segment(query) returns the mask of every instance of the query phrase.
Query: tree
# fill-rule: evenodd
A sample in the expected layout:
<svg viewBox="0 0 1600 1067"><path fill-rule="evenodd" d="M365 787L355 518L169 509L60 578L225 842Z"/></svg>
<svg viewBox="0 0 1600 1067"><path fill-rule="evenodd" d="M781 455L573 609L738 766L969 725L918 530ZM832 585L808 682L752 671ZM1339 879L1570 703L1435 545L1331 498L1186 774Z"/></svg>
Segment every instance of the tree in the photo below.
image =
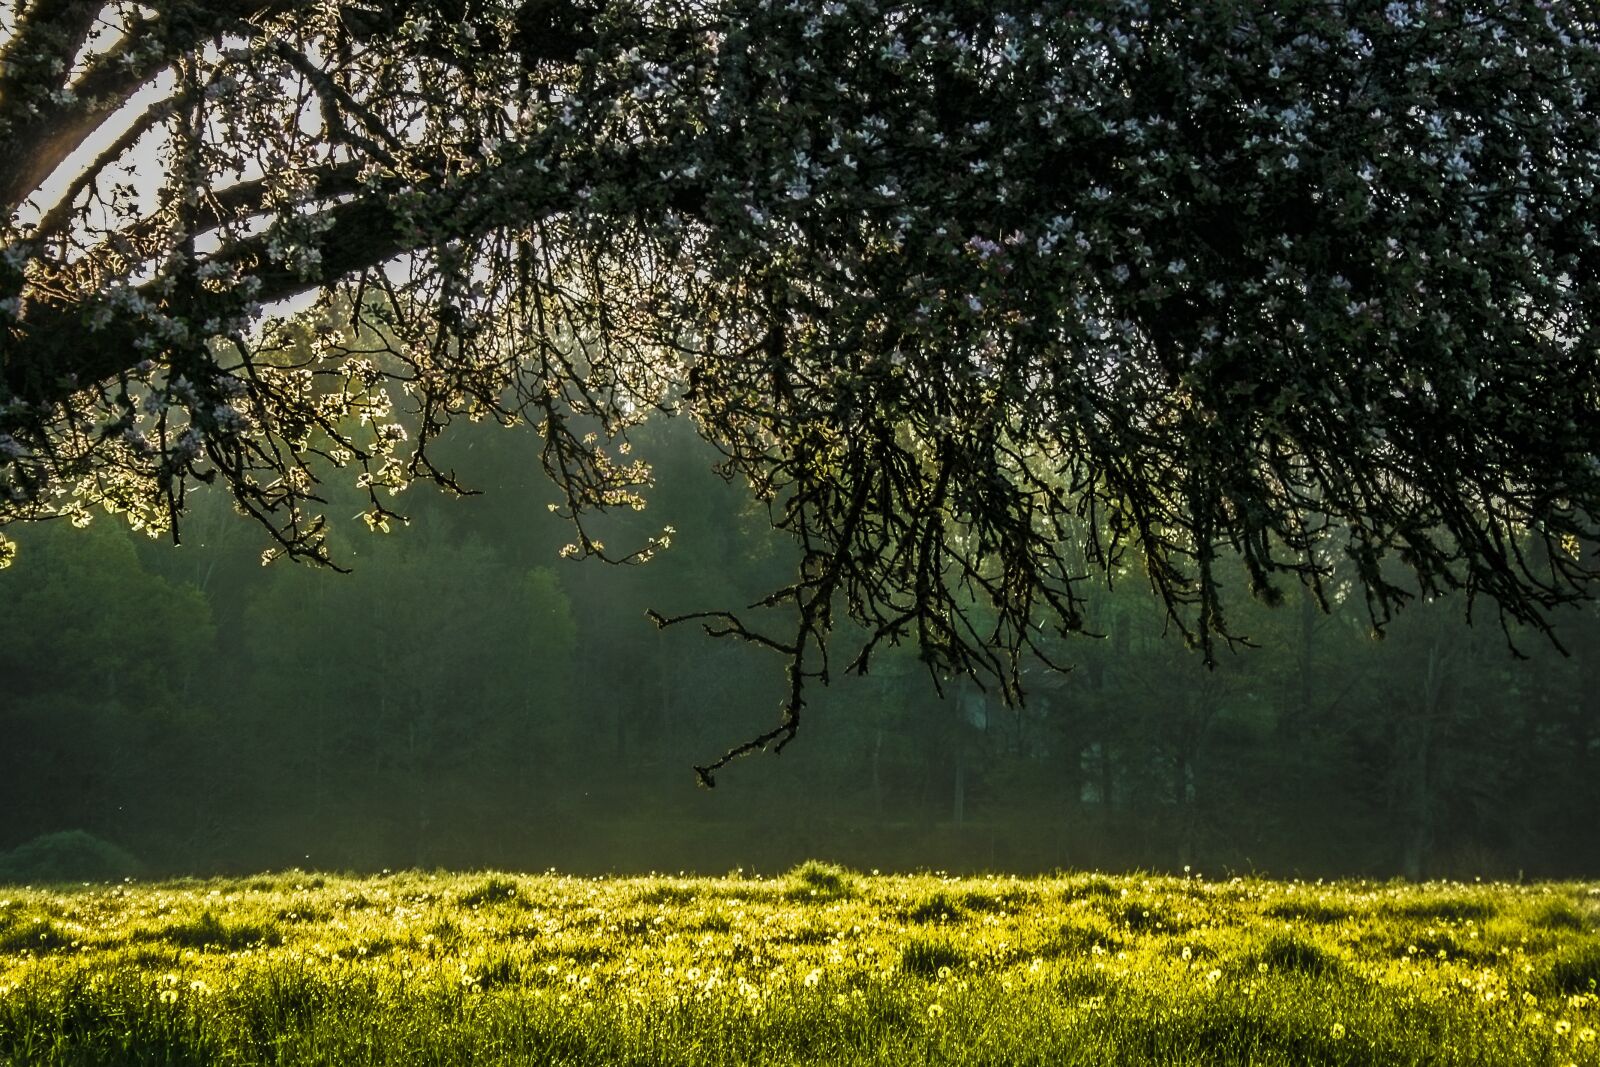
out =
<svg viewBox="0 0 1600 1067"><path fill-rule="evenodd" d="M0 849L43 833L80 829L123 842L140 827L159 827L169 840L203 834L203 814L170 787L180 768L186 778L214 788L218 777L207 756L206 733L226 704L215 699L210 669L217 649L210 609L199 590L141 569L129 533L108 526L80 533L63 528L34 531L28 546L35 564L8 576L3 592L8 610L0 621L0 729L9 740L0 759L0 805L8 814Z"/></svg>
<svg viewBox="0 0 1600 1067"><path fill-rule="evenodd" d="M400 848L412 863L434 862L441 846L468 826L490 827L560 796L575 784L562 768L581 749L583 717L570 711L575 634L567 598L549 569L515 570L474 539L451 544L435 521L413 538L380 541L375 552L363 551L353 580L318 581L326 576L293 569L281 571L250 608L243 642L254 680L256 732L269 740L255 746L259 763L271 760L267 808L304 804L303 818L289 827L303 834L305 826L340 827L381 847ZM426 619L427 646L412 647L410 634ZM273 679L296 678L297 693L279 693ZM372 647L390 650L381 658L365 654Z"/></svg>
<svg viewBox="0 0 1600 1067"><path fill-rule="evenodd" d="M398 2L17 0L0 44L0 247L0 521L119 510L140 528L177 530L189 484L218 479L289 555L328 561L320 485L352 469L376 528L395 518L390 494L419 479L463 488L433 446L461 418L535 423L583 555L627 556L588 533L586 513L637 503L649 469L627 451L629 428L653 411L688 415L799 544L799 569L753 613L693 616L786 656L791 684L780 725L720 759L794 737L808 679L826 679L836 611L860 625L849 666L863 672L883 645L912 641L936 677L970 672L1017 696L1021 663L1045 629L1084 629L1088 576L1141 565L1176 627L1206 654L1236 639L1218 555L1240 554L1253 592L1272 601L1296 581L1322 599L1329 546L1352 559L1377 628L1410 596L1465 588L1512 621L1546 629L1549 609L1593 592L1600 479L1600 241L1591 210L1600 163L1600 26L1591 7L1534 0L1299 0L1273 5L1207 0L1098 0L1073 6L742 0L428 0ZM313 292L320 303L299 325L261 324L266 307Z"/></svg>

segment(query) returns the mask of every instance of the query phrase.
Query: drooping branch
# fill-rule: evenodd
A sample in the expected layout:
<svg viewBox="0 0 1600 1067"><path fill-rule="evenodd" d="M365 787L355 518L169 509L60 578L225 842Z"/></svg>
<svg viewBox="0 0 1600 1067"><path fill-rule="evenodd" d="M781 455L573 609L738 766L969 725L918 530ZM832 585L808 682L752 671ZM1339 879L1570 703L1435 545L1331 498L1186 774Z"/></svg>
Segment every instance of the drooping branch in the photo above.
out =
<svg viewBox="0 0 1600 1067"><path fill-rule="evenodd" d="M397 518L388 495L419 479L460 487L431 450L455 419L534 424L582 555L643 558L604 547L583 525L586 510L634 506L650 475L617 441L650 411L685 413L797 544L797 575L746 612L688 616L786 657L791 687L778 725L699 771L705 783L732 758L794 737L808 684L829 679L831 642L850 642L849 669L865 673L885 646L914 643L936 684L963 673L1020 700L1027 659L1062 663L1057 636L1094 630L1086 582L1137 577L1163 601L1170 628L1209 658L1248 641L1229 606L1303 583L1326 605L1332 555L1349 555L1378 630L1408 600L1458 588L1493 601L1510 627L1545 628L1551 609L1594 593L1600 488L1600 245L1589 210L1600 167L1600 27L1576 5L1089 4L1056 9L846 0L814 10L747 0L435 2L151 9L128 24L134 79L181 66L180 87L121 131L31 233L9 222L0 287L0 522L104 505L147 524L171 523L190 479L222 479L289 553L320 558L322 479L348 466L373 529ZM165 140L186 171L144 201L116 187L140 129ZM315 293L318 304L299 322L261 330L265 304ZM126 100L111 54L86 61L81 83ZM46 107L65 146L90 114L65 97Z"/></svg>

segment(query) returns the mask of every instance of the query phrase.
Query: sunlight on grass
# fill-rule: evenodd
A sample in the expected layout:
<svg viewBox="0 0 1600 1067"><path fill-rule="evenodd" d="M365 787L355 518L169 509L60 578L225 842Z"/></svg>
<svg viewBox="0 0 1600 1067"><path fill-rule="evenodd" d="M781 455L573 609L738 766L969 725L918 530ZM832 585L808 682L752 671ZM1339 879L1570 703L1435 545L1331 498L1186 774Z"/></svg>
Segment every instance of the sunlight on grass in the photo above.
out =
<svg viewBox="0 0 1600 1067"><path fill-rule="evenodd" d="M0 1064L505 1063L624 1064L842 1063L1169 1064L1600 1064L1600 886L1330 883L1095 875L1037 879L865 875L811 862L780 878L583 878L492 873L342 877L295 872L246 879L44 888L0 887Z"/></svg>

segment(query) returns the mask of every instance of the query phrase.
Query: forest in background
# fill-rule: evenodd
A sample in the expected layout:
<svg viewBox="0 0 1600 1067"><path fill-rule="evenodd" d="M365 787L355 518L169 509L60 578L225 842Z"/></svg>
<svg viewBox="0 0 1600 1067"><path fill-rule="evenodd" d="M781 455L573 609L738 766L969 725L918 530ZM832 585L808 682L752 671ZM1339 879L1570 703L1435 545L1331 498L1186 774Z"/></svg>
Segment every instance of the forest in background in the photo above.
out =
<svg viewBox="0 0 1600 1067"><path fill-rule="evenodd" d="M647 511L606 517L605 538L620 548L672 527L671 547L642 567L561 559L572 528L553 514L534 435L465 428L452 442L484 495L461 499L415 489L395 501L411 523L391 534L339 531L333 552L353 573L261 562L261 531L234 516L220 493L196 493L179 548L101 518L84 531L56 525L21 530L19 560L0 579L0 852L59 831L81 830L129 851L147 874L234 872L293 866L330 869L481 867L588 872L778 870L808 856L887 870L1197 869L1286 875L1595 876L1600 866L1600 618L1593 607L1561 617L1565 658L1537 634L1519 635L1516 659L1488 604L1469 628L1461 599L1414 604L1375 641L1360 592L1336 579L1331 615L1298 590L1279 608L1249 606L1231 621L1256 643L1209 670L1171 633L1137 568L1094 594L1093 636L1062 639L1066 675L1030 667L1028 705L1010 710L966 680L946 680L941 699L913 647L889 650L867 674L810 690L805 728L782 756L755 755L725 769L715 790L697 789L691 768L772 723L785 686L781 658L753 645L650 625L644 614L742 606L784 581L795 558L742 487L724 484L711 469L715 457L682 421L663 421L634 435L657 480Z"/></svg>

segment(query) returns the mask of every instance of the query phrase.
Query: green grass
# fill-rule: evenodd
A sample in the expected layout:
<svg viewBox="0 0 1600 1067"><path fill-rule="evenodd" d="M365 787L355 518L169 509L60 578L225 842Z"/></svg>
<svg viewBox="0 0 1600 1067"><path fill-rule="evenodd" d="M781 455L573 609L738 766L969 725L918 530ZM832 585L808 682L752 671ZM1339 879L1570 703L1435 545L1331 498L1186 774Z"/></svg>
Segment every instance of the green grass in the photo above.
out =
<svg viewBox="0 0 1600 1067"><path fill-rule="evenodd" d="M579 878L489 873L352 878L294 873L237 880L36 888L0 887L0 1064L628 1064L1409 1064L1600 1065L1600 886L1320 883L1072 875L1051 879L868 876L812 862L781 878Z"/></svg>

